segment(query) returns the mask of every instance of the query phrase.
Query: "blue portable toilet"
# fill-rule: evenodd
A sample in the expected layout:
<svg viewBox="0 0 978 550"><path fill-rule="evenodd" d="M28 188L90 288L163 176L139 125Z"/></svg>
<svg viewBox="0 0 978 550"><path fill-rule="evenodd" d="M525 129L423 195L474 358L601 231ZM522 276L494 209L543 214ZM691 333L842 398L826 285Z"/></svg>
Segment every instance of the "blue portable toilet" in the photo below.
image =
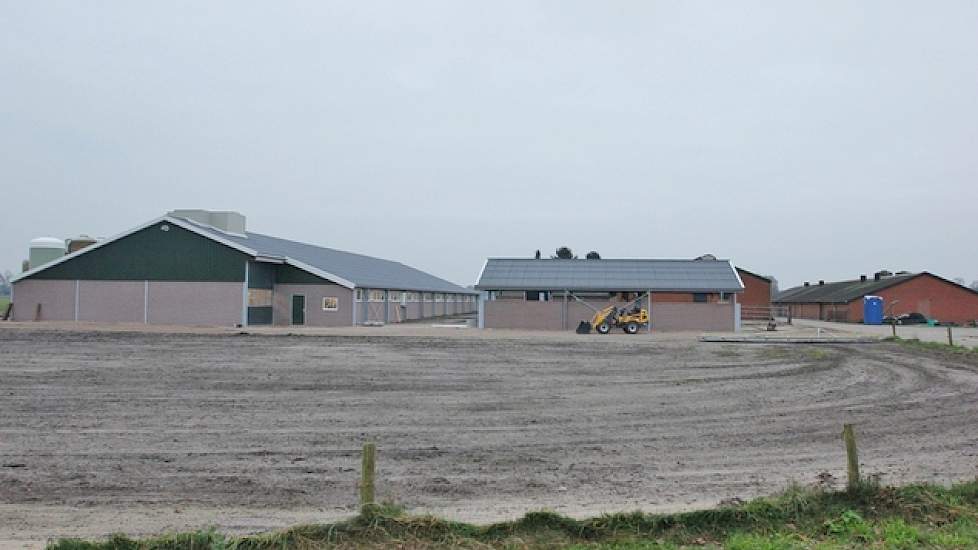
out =
<svg viewBox="0 0 978 550"><path fill-rule="evenodd" d="M878 296L864 296L864 324L869 325L882 325L884 313L883 302L883 298Z"/></svg>

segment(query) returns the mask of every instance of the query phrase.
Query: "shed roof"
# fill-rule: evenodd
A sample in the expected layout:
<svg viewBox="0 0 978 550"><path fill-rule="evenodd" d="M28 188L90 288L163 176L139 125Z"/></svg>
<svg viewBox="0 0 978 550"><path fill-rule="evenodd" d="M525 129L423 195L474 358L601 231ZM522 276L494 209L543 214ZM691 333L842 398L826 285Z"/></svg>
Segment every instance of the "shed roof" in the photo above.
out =
<svg viewBox="0 0 978 550"><path fill-rule="evenodd" d="M489 258L486 263L476 288L482 290L557 290L630 291L739 292L744 288L739 276L728 260L646 259L553 259Z"/></svg>
<svg viewBox="0 0 978 550"><path fill-rule="evenodd" d="M773 302L780 303L847 303L867 295L872 295L884 289L916 277L924 273L912 273L910 274L898 275L881 278L880 280L870 279L863 281L859 279L827 283L820 285L798 286L779 293Z"/></svg>

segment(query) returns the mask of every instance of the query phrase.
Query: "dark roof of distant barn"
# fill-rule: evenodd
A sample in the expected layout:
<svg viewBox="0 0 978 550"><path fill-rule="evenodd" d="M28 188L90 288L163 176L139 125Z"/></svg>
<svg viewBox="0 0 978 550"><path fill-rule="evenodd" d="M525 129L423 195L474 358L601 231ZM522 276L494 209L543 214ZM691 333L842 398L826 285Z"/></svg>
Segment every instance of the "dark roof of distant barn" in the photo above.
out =
<svg viewBox="0 0 978 550"><path fill-rule="evenodd" d="M486 263L476 288L480 290L537 290L628 291L734 292L743 291L742 282L728 260L648 259L549 259L489 258Z"/></svg>
<svg viewBox="0 0 978 550"><path fill-rule="evenodd" d="M184 218L180 218L205 232L255 251L260 256L297 260L314 268L342 278L360 288L367 288L435 292L476 294L473 290L464 288L430 274L398 262L270 236L247 231L244 235L230 233Z"/></svg>
<svg viewBox="0 0 978 550"><path fill-rule="evenodd" d="M873 295L879 291L919 276L924 273L912 273L885 277L878 280L869 277L867 281L853 280L825 283L824 285L812 284L808 286L798 286L779 293L773 302L780 303L847 303L868 295Z"/></svg>

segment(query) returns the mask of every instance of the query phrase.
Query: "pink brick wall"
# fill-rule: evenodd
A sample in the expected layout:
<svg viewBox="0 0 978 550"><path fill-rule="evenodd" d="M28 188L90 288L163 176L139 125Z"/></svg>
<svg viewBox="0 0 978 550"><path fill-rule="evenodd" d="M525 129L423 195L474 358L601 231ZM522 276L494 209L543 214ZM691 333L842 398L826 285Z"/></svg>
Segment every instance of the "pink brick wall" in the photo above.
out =
<svg viewBox="0 0 978 550"><path fill-rule="evenodd" d="M600 309L612 303L620 307L626 304L619 302L587 302L592 308L575 300L567 302L566 316L562 317L563 297L547 302L541 302L505 299L487 301L484 305L485 309L484 324L485 328L501 328L539 330L575 330L580 321L593 319L594 309ZM651 314L653 330L670 331L684 330L703 331L731 331L735 330L734 303L729 303L654 302Z"/></svg>
<svg viewBox="0 0 978 550"><path fill-rule="evenodd" d="M37 280L27 279L14 283L13 310L13 321L34 321L37 304L41 304L41 320L54 321L66 321L74 320L75 304L75 280Z"/></svg>
<svg viewBox="0 0 978 550"><path fill-rule="evenodd" d="M156 324L233 326L241 323L243 305L243 283L225 282L184 282L150 281L148 293L148 323Z"/></svg>
<svg viewBox="0 0 978 550"><path fill-rule="evenodd" d="M84 280L79 282L79 321L140 323L144 323L144 315L145 281L100 281Z"/></svg>

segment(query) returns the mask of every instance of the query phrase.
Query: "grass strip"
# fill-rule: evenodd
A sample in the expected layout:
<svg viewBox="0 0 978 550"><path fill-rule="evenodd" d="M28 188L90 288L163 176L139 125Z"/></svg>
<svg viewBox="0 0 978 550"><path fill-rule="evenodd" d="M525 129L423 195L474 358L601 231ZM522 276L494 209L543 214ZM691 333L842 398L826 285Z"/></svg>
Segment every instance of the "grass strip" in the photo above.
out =
<svg viewBox="0 0 978 550"><path fill-rule="evenodd" d="M883 340L887 342L894 342L906 347L918 350L925 351L960 354L965 356L978 358L978 347L973 348L956 344L950 345L942 342L928 341L922 341L916 338L905 339L905 338L889 336Z"/></svg>
<svg viewBox="0 0 978 550"><path fill-rule="evenodd" d="M580 521L547 511L529 513L519 519L485 526L449 521L429 516L410 516L395 506L376 506L349 520L330 524L303 525L279 531L249 536L227 536L213 530L176 534L138 540L119 535L98 542L64 538L47 546L52 550L151 550L202 549L266 550L330 548L580 548L665 549L689 547L743 549L820 548L977 548L978 542L978 480L949 487L925 484L886 488L868 482L852 492L838 492L792 485L780 494L713 509L674 514L616 513Z"/></svg>

